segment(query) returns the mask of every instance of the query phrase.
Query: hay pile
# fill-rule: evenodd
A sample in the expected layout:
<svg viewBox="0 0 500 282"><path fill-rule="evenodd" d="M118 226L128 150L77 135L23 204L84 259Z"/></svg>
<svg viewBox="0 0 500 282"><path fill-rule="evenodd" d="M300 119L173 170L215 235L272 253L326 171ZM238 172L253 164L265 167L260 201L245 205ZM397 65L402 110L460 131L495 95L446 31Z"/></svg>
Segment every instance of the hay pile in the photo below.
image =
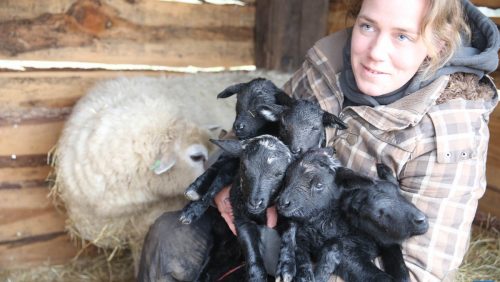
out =
<svg viewBox="0 0 500 282"><path fill-rule="evenodd" d="M111 261L106 260L109 254L104 253L92 259L86 257L82 257L65 265L55 266L44 266L26 270L0 271L0 281L11 282L80 282L106 282L117 281L122 282L135 281L133 270L133 260L130 252L120 252L115 255ZM454 281L463 282L468 282L476 280L494 280L500 278L500 231L495 229L488 230L478 226L474 226L469 250L456 276Z"/></svg>

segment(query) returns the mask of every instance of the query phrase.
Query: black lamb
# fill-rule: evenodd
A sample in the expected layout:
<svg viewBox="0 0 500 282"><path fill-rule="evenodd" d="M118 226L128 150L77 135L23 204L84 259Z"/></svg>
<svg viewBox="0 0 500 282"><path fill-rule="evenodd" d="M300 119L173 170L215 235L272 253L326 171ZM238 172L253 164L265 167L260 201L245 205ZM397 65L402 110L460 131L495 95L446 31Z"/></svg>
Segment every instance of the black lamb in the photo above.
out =
<svg viewBox="0 0 500 282"><path fill-rule="evenodd" d="M251 81L231 86L220 93L218 97L229 97L237 92L237 113L233 128L239 138L244 139L263 132L279 137L291 150L295 155L313 148L319 148L326 144L325 128L337 126L342 129L348 127L338 117L322 110L318 104L310 101L292 99L268 80L260 79L255 79ZM217 193L224 187L230 184L236 172L238 160L223 153L215 163L211 166L186 189L186 196L192 200L198 200L189 203L184 209L180 218L181 222L188 224L200 217L210 204Z"/></svg>
<svg viewBox="0 0 500 282"><path fill-rule="evenodd" d="M289 166L287 171L283 190L279 197L278 212L295 223L283 236L280 260L277 271L277 278L288 282L294 279L301 281L327 281L329 276L333 273L338 275L346 281L381 281L408 280L408 273L398 245L402 240L411 236L426 233L428 226L427 219L417 208L408 201L394 193L394 189L399 189L389 176L384 166L378 166L385 169L381 174L382 180L374 180L341 166L339 161L331 156L333 152L327 148L307 152ZM384 272L375 266L371 261L381 254L384 262L394 264ZM375 240L372 236L380 236L390 229L392 233L391 241ZM398 206L397 212L388 209L393 204ZM388 216L380 220L381 212ZM368 233L371 228L380 232ZM313 261L316 265L313 271ZM368 218L359 219L364 216Z"/></svg>
<svg viewBox="0 0 500 282"><path fill-rule="evenodd" d="M213 142L229 154L240 158L239 176L235 178L230 193L230 200L233 210L234 222L238 236L237 238L243 252L245 263L247 281L264 281L268 278L264 264L259 240L260 236L260 226L265 226L267 220L266 209L274 203L279 191L286 169L292 160L292 156L287 146L274 136L268 135L264 135L241 141L235 140L214 140Z"/></svg>

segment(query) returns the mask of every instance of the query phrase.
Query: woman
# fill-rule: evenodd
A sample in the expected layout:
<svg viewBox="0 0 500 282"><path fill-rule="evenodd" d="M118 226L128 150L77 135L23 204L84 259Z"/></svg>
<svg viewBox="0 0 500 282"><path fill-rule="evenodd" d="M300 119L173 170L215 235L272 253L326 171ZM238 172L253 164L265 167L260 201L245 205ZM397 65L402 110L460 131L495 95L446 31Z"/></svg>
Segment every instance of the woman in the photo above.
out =
<svg viewBox="0 0 500 282"><path fill-rule="evenodd" d="M466 0L359 0L350 2L350 13L356 17L355 25L350 29L333 34L320 40L307 53L305 62L285 86L285 91L295 97L315 100L326 110L341 117L349 126L348 130L326 132L330 145L334 146L342 163L356 171L376 177L375 163L381 162L391 167L400 182L403 194L428 216L431 226L426 234L412 238L403 243L403 253L413 281L452 280L454 272L461 263L467 248L470 230L478 200L483 195L486 184L485 175L486 158L489 135L487 124L489 115L499 100L493 81L484 75L497 69L500 41L497 27ZM227 188L216 197L216 203L224 218L232 228L231 208L224 204L228 193ZM275 225L275 210L269 209L271 227ZM198 237L208 240L197 231Z"/></svg>

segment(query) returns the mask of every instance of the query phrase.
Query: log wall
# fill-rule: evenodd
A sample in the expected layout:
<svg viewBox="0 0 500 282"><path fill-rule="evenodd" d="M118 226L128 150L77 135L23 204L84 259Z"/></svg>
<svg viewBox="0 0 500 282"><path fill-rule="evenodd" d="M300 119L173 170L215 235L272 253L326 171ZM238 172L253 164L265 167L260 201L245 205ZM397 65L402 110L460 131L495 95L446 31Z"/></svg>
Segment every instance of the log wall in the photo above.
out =
<svg viewBox="0 0 500 282"><path fill-rule="evenodd" d="M125 75L178 75L171 72L142 70L130 72L127 65L139 66L148 65L178 67L229 67L255 64L254 53L255 1L246 1L250 5L195 5L149 0L60 0L42 1L20 0L3 0L0 14L0 269L36 266L47 263L56 264L65 262L72 258L78 251L64 230L65 213L58 212L48 196L48 183L46 179L50 171L47 161L47 154L57 142L64 123L76 101L95 83L102 80ZM500 216L498 205L500 198L500 149L490 145L488 164L488 190L480 205L480 210ZM32 61L42 61L51 63L68 62L104 63L122 70L85 69L81 67L58 69L30 67L21 72L5 66L7 62L25 64ZM330 0L327 31L332 32L345 27L345 7L340 1ZM492 116L490 124L492 144L498 144L500 137L500 111L498 107ZM479 1L495 6L498 1ZM500 76L497 71L496 76L499 82Z"/></svg>

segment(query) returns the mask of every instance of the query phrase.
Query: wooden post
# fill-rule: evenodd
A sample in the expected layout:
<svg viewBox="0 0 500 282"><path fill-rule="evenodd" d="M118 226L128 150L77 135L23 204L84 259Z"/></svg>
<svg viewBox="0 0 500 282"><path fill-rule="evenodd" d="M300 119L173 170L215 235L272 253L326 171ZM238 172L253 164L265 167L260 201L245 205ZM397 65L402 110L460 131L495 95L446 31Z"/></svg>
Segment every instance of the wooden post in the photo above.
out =
<svg viewBox="0 0 500 282"><path fill-rule="evenodd" d="M327 31L327 22L329 7L329 0L257 0L256 5L255 56L257 68L274 69L284 71L295 71L301 64L307 51L317 40L326 35Z"/></svg>

